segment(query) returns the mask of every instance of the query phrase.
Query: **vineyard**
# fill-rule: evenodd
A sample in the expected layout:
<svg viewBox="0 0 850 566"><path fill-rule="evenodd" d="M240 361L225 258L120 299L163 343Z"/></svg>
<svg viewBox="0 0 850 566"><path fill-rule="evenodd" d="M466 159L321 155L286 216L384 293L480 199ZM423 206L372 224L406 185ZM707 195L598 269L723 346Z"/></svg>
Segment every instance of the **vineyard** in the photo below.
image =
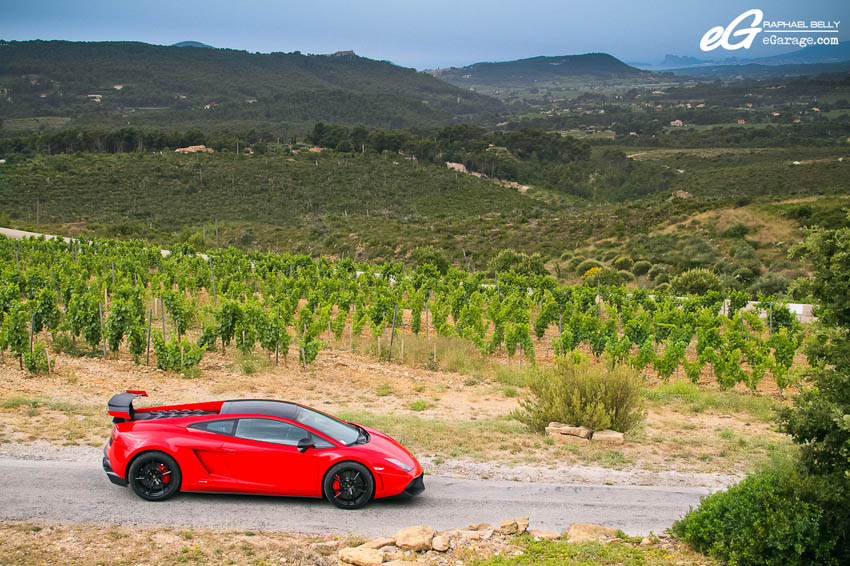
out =
<svg viewBox="0 0 850 566"><path fill-rule="evenodd" d="M765 296L754 310L742 310L749 298L744 292L713 293L685 298L616 286L560 286L550 277L497 273L494 278L450 268L445 276L428 263L412 271L395 262L377 265L296 255L220 250L203 257L186 244L167 253L142 242L99 241L89 242L34 239L20 240L0 239L0 348L33 373L51 372L51 350L106 357L124 349L138 364L155 365L160 369L192 374L207 350L234 348L246 356L261 349L278 364L293 358L305 372L323 348L364 339L373 341L375 354L388 362L404 357L404 336L449 337L467 342L485 357L506 355L509 360L533 365L542 340L558 356L592 355L613 366L623 363L639 370L653 370L662 381L681 374L695 382L711 378L724 390L742 384L754 390L767 376L782 390L794 383L797 373L792 367L805 335L805 329L782 303ZM435 346L426 363L436 364L439 353Z"/></svg>

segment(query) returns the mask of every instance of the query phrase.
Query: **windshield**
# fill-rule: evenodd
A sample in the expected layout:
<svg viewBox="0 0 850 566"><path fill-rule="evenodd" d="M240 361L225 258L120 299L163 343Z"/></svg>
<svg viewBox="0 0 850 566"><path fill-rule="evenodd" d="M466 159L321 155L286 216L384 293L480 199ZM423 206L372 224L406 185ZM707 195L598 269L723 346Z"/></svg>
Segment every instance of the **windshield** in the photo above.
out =
<svg viewBox="0 0 850 566"><path fill-rule="evenodd" d="M343 444L349 445L353 444L359 440L361 436L360 430L356 427L331 417L322 413L299 406L296 414L294 420L299 423L312 428L334 439Z"/></svg>

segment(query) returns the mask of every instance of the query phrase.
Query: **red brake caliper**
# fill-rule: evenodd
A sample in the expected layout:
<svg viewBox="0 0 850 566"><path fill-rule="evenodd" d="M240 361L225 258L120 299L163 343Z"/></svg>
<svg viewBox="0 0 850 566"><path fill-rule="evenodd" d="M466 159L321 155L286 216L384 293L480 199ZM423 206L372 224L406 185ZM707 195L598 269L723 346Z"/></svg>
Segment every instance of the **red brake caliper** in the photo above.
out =
<svg viewBox="0 0 850 566"><path fill-rule="evenodd" d="M170 472L164 464L159 464L158 469L161 475L161 481L165 484L170 483Z"/></svg>

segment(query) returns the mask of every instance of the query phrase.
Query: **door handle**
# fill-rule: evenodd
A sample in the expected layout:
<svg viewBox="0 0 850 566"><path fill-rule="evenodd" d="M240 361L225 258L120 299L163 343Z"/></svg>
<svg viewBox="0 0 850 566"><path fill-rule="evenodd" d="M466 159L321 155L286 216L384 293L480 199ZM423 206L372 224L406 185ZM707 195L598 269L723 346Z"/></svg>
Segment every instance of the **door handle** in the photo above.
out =
<svg viewBox="0 0 850 566"><path fill-rule="evenodd" d="M228 448L222 448L221 451L225 453L234 453L238 452L234 449Z"/></svg>

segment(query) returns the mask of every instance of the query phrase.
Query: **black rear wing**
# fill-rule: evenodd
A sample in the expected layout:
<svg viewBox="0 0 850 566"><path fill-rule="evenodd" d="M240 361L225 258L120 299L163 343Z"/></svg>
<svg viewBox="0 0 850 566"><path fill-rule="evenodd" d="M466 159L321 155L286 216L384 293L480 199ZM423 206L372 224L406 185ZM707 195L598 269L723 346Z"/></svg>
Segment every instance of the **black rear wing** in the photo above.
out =
<svg viewBox="0 0 850 566"><path fill-rule="evenodd" d="M133 400L137 397L147 397L147 392L139 390L128 390L125 392L114 395L108 402L108 414L114 417L115 422L121 422L117 419L128 420L133 420L135 413L133 406Z"/></svg>

